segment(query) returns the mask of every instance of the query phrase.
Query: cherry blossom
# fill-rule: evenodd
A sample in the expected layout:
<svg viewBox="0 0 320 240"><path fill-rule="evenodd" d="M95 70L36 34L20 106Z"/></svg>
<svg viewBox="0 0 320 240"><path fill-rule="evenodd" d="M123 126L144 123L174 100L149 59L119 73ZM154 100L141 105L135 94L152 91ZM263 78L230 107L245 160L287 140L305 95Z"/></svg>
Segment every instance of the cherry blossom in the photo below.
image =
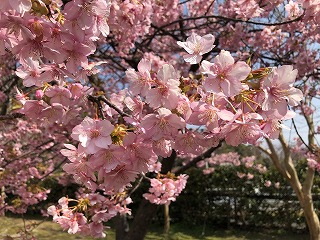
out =
<svg viewBox="0 0 320 240"><path fill-rule="evenodd" d="M207 53L212 50L215 46L214 44L215 38L212 34L208 34L201 37L195 33L192 33L190 37L187 38L186 42L184 42L178 41L177 44L185 49L188 53L189 54L184 55L184 60L189 63L192 64L196 64L200 62L203 54Z"/></svg>
<svg viewBox="0 0 320 240"><path fill-rule="evenodd" d="M165 108L161 108L157 110L158 114L149 114L144 117L141 122L141 127L145 130L146 134L146 136L151 138L154 140L158 140L162 137L169 137L178 133L178 130L183 128L185 127L185 123L182 118L181 118L176 115L171 113L171 111Z"/></svg>
<svg viewBox="0 0 320 240"><path fill-rule="evenodd" d="M231 55L230 52L222 50L220 54L214 58L214 64L207 61L203 61L201 65L202 67L202 73L208 75L204 80L203 86L207 91L211 91L215 93L223 92L227 97L238 95L243 89L241 81L245 79L249 74L251 69L245 62L241 61L235 63L234 59Z"/></svg>
<svg viewBox="0 0 320 240"><path fill-rule="evenodd" d="M181 91L179 87L178 75L175 70L173 66L168 64L164 64L159 70L157 74L157 78L155 81L155 86L148 91L146 95L146 98L150 106L154 108L163 107L170 109L176 108L179 97Z"/></svg>
<svg viewBox="0 0 320 240"><path fill-rule="evenodd" d="M112 142L111 137L110 135L113 130L113 127L111 123L107 120L95 120L89 117L86 117L82 122L82 123L74 128L71 135L75 140L79 140L82 146L86 148L86 152L89 153L96 153L99 149L104 148L106 149Z"/></svg>
<svg viewBox="0 0 320 240"><path fill-rule="evenodd" d="M297 2L292 2L294 1L290 0L288 4L286 5L285 6L286 11L288 12L288 16L290 19L298 17L301 13L302 12Z"/></svg>
<svg viewBox="0 0 320 240"><path fill-rule="evenodd" d="M178 196L185 187L187 178L188 178L187 175L179 175L176 180L169 178L164 177L164 178L159 179L155 179L155 178L150 180L151 184L151 188L149 189L149 193L145 193L143 196L148 200L153 203L160 204L168 204L172 201L175 201L177 196Z"/></svg>
<svg viewBox="0 0 320 240"><path fill-rule="evenodd" d="M130 89L133 94L135 95L142 94L142 96L144 96L148 93L146 92L151 89L151 74L150 76L151 65L150 61L142 59L139 63L138 66L138 73L136 73L134 69L131 68L126 71L126 75L129 81L129 82L134 83L130 85Z"/></svg>
<svg viewBox="0 0 320 240"><path fill-rule="evenodd" d="M272 109L281 116L285 116L287 112L287 104L292 106L296 106L301 100L303 95L301 90L297 89L298 88L293 87L293 84L297 75L297 69L293 70L293 66L289 66L285 65L287 66L282 66L275 69L273 71L262 83L263 93L263 97L264 99L262 105L262 110L267 111Z"/></svg>

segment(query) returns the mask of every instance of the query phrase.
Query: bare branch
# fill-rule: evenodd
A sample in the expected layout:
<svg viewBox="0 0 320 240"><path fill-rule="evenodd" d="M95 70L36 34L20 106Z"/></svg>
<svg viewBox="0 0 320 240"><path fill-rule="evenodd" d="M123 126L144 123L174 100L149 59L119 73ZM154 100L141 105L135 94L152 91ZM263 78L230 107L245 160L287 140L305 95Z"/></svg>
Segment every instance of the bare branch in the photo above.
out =
<svg viewBox="0 0 320 240"><path fill-rule="evenodd" d="M272 154L271 151L260 146L256 146L257 148L271 158Z"/></svg>
<svg viewBox="0 0 320 240"><path fill-rule="evenodd" d="M60 168L62 164L66 162L68 159L69 158L64 158L59 164L54 167L54 169L47 173L38 180L43 180L44 179L51 174Z"/></svg>
<svg viewBox="0 0 320 240"><path fill-rule="evenodd" d="M180 22L181 21L192 21L202 19L212 19L212 18L229 21L236 22L240 22L257 25L268 26L276 26L289 24L297 21L301 20L304 15L304 13L301 14L301 15L294 19L282 22L271 23L267 22L255 22L255 21L239 19L227 17L223 16L215 15L202 16L185 18L176 20L164 25L159 27L160 28L162 29L170 26Z"/></svg>
<svg viewBox="0 0 320 240"><path fill-rule="evenodd" d="M314 154L316 153L315 150L310 147L304 140L300 134L295 123L294 119L292 119L292 121L295 131L297 134L302 143L306 146L309 151Z"/></svg>
<svg viewBox="0 0 320 240"><path fill-rule="evenodd" d="M220 141L218 145L216 147L212 147L206 151L202 154L196 157L189 162L185 165L181 167L174 171L172 172L175 173L176 175L179 174L180 174L184 172L190 168L194 166L200 161L207 158L210 158L212 153L216 150L222 146L222 141Z"/></svg>
<svg viewBox="0 0 320 240"><path fill-rule="evenodd" d="M290 179L290 175L286 172L281 164L279 157L277 153L271 140L266 138L267 139L265 139L267 143L270 150L268 154L272 161L275 166L282 176L288 179Z"/></svg>
<svg viewBox="0 0 320 240"><path fill-rule="evenodd" d="M142 175L135 186L131 189L130 190L126 195L126 197L129 197L138 189L142 182L144 178L144 175Z"/></svg>
<svg viewBox="0 0 320 240"><path fill-rule="evenodd" d="M11 113L13 114L1 115L0 116L0 121L12 120L15 119L19 118L23 118L25 115L21 113Z"/></svg>
<svg viewBox="0 0 320 240"><path fill-rule="evenodd" d="M106 98L103 96L99 96L98 98L99 100L104 102L105 103L110 107L112 108L117 112L123 117L123 116L130 117L130 115L122 111L112 103Z"/></svg>
<svg viewBox="0 0 320 240"><path fill-rule="evenodd" d="M104 120L105 118L103 111L103 108L101 102L98 97L95 97L90 95L86 98L88 98L88 100L96 104L97 104L98 108L98 114L101 119Z"/></svg>
<svg viewBox="0 0 320 240"><path fill-rule="evenodd" d="M316 171L312 168L308 167L306 174L306 177L303 183L302 192L303 190L304 195L311 195L311 192L313 184L315 172Z"/></svg>

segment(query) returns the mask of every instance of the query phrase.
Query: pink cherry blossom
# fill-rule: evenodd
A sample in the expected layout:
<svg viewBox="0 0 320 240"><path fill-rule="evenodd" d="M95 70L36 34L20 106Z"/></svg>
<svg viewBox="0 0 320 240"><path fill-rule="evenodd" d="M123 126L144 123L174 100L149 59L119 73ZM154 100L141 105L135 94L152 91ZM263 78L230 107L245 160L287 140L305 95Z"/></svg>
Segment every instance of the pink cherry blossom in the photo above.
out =
<svg viewBox="0 0 320 240"><path fill-rule="evenodd" d="M45 95L49 97L50 99L50 103L59 103L65 106L69 106L71 102L71 92L66 88L59 86L54 86L49 88L45 91Z"/></svg>
<svg viewBox="0 0 320 240"><path fill-rule="evenodd" d="M63 145L67 148L61 150L60 153L65 156L72 162L73 162L78 159L86 158L85 149L80 143L77 148L74 145L70 144L65 144Z"/></svg>
<svg viewBox="0 0 320 240"><path fill-rule="evenodd" d="M18 68L16 72L17 76L23 79L23 84L28 87L30 87L34 85L38 86L42 86L43 83L48 81L42 73L47 69L45 68L41 68L38 61L35 61L30 58L29 58L25 61L29 64L26 66L22 66Z"/></svg>
<svg viewBox="0 0 320 240"><path fill-rule="evenodd" d="M19 111L27 115L28 117L33 118L35 119L39 117L41 113L45 108L49 107L50 106L43 101L41 99L40 101L36 100L27 100L24 105L23 108Z"/></svg>
<svg viewBox="0 0 320 240"><path fill-rule="evenodd" d="M58 206L49 207L48 212L69 234L79 233L96 237L105 237L104 224L116 215L131 214L129 196L142 181L150 180L151 187L144 197L155 204L168 204L176 199L186 185L187 175L176 176L172 173L163 174L171 161L175 161L171 171L180 172L203 156L209 148L218 147L221 142L234 146L245 143L258 144L260 137L277 138L285 120L293 118L292 110L310 119L317 114L314 99L318 97L320 90L317 82L319 61L319 35L320 9L319 0L268 1L264 0L210 1L132 0L31 0L3 0L0 5L0 94L1 126L0 137L1 189L4 188L0 212L25 213L28 207L46 199L50 190L43 189L40 180L50 177L57 177L57 181L65 185L77 183L79 187L74 198L61 198ZM251 157L242 158L236 153L214 154L197 164L205 174L212 173L220 165L239 166L239 175L246 181L254 177L253 172L265 173L268 169ZM320 165L316 156L312 156L301 140L297 140L293 150L307 156L308 168L320 171ZM292 86L297 76L306 101L300 105L303 93ZM293 66L272 67L283 63L292 64L298 70L293 70ZM308 144L315 142L309 132ZM24 90L13 91L17 85ZM192 64L200 63L205 58L200 67ZM288 106L295 106L288 111ZM11 98L16 93L16 99Z"/></svg>
<svg viewBox="0 0 320 240"><path fill-rule="evenodd" d="M140 95L144 96L148 93L146 92L151 89L151 77L150 73L151 67L151 62L147 60L143 59L139 62L138 67L138 72L131 68L126 71L126 75L129 82L131 83L130 88L131 92L135 95L142 94Z"/></svg>
<svg viewBox="0 0 320 240"><path fill-rule="evenodd" d="M187 38L186 42L184 42L178 41L177 44L185 49L188 53L183 56L185 61L190 63L191 64L196 64L200 62L203 54L210 52L215 46L214 44L215 38L213 35L209 34L202 36L202 37L193 32L190 37Z"/></svg>
<svg viewBox="0 0 320 240"><path fill-rule="evenodd" d="M80 67L80 66L85 67L89 66L88 65L88 60L86 56L94 52L95 49L93 49L89 46L83 43L75 41L71 42L70 42L63 44L64 52L61 52L63 58L67 60L66 66L67 70L71 72L72 73L76 73Z"/></svg>
<svg viewBox="0 0 320 240"><path fill-rule="evenodd" d="M292 2L294 1L290 0L288 4L285 5L285 8L288 14L288 18L291 19L298 17L301 13L302 11L299 7L298 3L296 2Z"/></svg>
<svg viewBox="0 0 320 240"><path fill-rule="evenodd" d="M45 124L49 123L60 122L61 118L62 119L65 112L63 105L62 105L58 103L53 103L52 105L47 107L42 110L39 116L40 117L41 117Z"/></svg>
<svg viewBox="0 0 320 240"><path fill-rule="evenodd" d="M89 163L91 168L95 170L101 170L101 167L107 173L114 169L115 168L119 165L125 162L127 156L124 156L123 153L125 150L123 147L111 145L108 149L102 149L97 152L89 158Z"/></svg>
<svg viewBox="0 0 320 240"><path fill-rule="evenodd" d="M186 133L182 134L178 134L175 140L174 147L174 149L178 151L183 154L184 153L188 153L197 154L201 153L202 150L203 152L203 148L202 146L205 140L198 132L190 131L188 130Z"/></svg>
<svg viewBox="0 0 320 240"><path fill-rule="evenodd" d="M193 111L191 115L188 120L188 124L189 123L196 125L206 125L208 130L211 131L219 127L219 119L230 121L233 117L234 116L230 111L226 110L221 110L209 104L202 102L195 102L191 104L191 107Z"/></svg>
<svg viewBox="0 0 320 240"><path fill-rule="evenodd" d="M142 134L141 135L137 135L133 133L130 132L124 137L123 141L123 145L125 148L125 155L127 156L129 163L132 167L133 170L139 172L145 172L150 166L150 164L155 164L156 158L157 160L157 156L153 151L153 147L151 143L145 139L144 138ZM149 149L149 151L145 151L145 149ZM171 147L167 147L165 148L169 148Z"/></svg>
<svg viewBox="0 0 320 240"><path fill-rule="evenodd" d="M292 86L295 80L298 73L296 69L294 71L292 66L286 65L273 69L272 73L262 82L263 95L261 97L264 99L262 105L262 110L267 111L272 109L281 116L285 116L287 112L287 104L294 106L298 105L301 100L303 96L302 91Z"/></svg>
<svg viewBox="0 0 320 240"><path fill-rule="evenodd" d="M222 91L227 97L238 95L243 89L241 81L245 79L248 75L250 73L251 69L245 62L241 61L235 63L234 59L228 51L222 50L219 55L214 58L214 64L207 61L203 61L201 65L202 69L202 73L207 75L204 80L203 85L206 90L210 92L218 93Z"/></svg>
<svg viewBox="0 0 320 240"><path fill-rule="evenodd" d="M44 92L40 89L38 89L35 94L37 99L37 100L41 100L44 95Z"/></svg>
<svg viewBox="0 0 320 240"><path fill-rule="evenodd" d="M235 121L231 122L224 127L221 131L221 134L226 137L225 138L226 143L232 146L237 146L240 142L243 143L249 143L254 144L261 136L262 138L262 132L259 126L259 122L257 122L263 118L258 114L254 113L250 113L242 114L241 110L239 110L239 112L235 115L234 120Z"/></svg>
<svg viewBox="0 0 320 240"><path fill-rule="evenodd" d="M168 204L172 201L175 201L177 196L181 193L184 188L185 188L188 176L184 174L178 176L175 180L168 178L165 177L161 179L156 179L154 178L150 180L151 184L151 188L149 189L149 193L147 193L143 194L144 197L152 203L159 204Z"/></svg>
<svg viewBox="0 0 320 240"><path fill-rule="evenodd" d="M162 137L162 138L153 141L152 144L153 149L154 153L160 156L165 157L169 157L171 155L172 151L172 141L166 139Z"/></svg>
<svg viewBox="0 0 320 240"><path fill-rule="evenodd" d="M132 181L136 178L138 173L134 171L132 171L130 165L120 165L108 173L105 173L103 169L101 169L98 173L98 179L100 180L104 179L102 186L107 190L122 191L125 186L129 186Z"/></svg>
<svg viewBox="0 0 320 240"><path fill-rule="evenodd" d="M180 93L181 91L179 87L180 83L178 79L178 75L172 65L164 64L160 69L157 74L157 79L155 82L155 86L148 91L146 95L146 98L150 106L154 108L163 107L170 109L176 108L178 102Z"/></svg>
<svg viewBox="0 0 320 240"><path fill-rule="evenodd" d="M7 10L13 8L18 12L23 14L31 9L31 1L25 0L4 0L1 4L0 9L3 10Z"/></svg>
<svg viewBox="0 0 320 240"><path fill-rule="evenodd" d="M107 120L95 120L89 117L86 117L81 124L73 128L71 136L76 140L80 141L81 145L86 148L86 153L94 153L98 151L98 150L102 148L106 149L112 143L110 134L113 130L113 125Z"/></svg>
<svg viewBox="0 0 320 240"><path fill-rule="evenodd" d="M265 181L264 185L267 187L270 187L272 184L270 180L266 180L268 181Z"/></svg>
<svg viewBox="0 0 320 240"><path fill-rule="evenodd" d="M177 134L179 129L183 129L186 125L183 119L174 114L172 114L170 110L164 108L160 108L159 110L158 108L158 114L149 114L147 115L142 119L141 126L145 131L146 132L146 136L151 138L154 140L158 140L163 137L169 137Z"/></svg>

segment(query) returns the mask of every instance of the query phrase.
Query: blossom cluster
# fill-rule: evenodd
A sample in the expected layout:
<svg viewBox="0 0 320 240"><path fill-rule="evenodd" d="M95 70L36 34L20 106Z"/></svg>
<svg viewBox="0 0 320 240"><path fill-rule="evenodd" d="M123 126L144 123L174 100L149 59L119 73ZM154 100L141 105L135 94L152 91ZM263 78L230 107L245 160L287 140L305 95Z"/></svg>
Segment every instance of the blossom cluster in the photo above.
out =
<svg viewBox="0 0 320 240"><path fill-rule="evenodd" d="M242 61L236 62L230 52L222 50L211 62L203 60L201 65L199 78L181 78L178 72L172 65L165 63L154 69L152 62L146 59L142 59L138 66L138 71L129 68L126 72L129 84L129 89L112 96L112 104L117 108L112 108L104 102L100 103L101 107L97 109L101 118L92 118L87 116L82 122L73 128L71 137L78 142L78 147L67 143L61 153L71 161L62 168L68 173L72 174L77 182L84 185L92 191L98 190L121 192L127 189L140 173L146 173L153 170L158 156L165 158L170 156L174 150L183 155L190 155L200 154L208 147L216 146L221 140L225 140L227 144L235 146L242 143L255 143L260 137L277 137L281 127L280 121L294 116L286 105L296 106L302 98L302 92L293 86L297 71L290 66L252 70L248 64ZM186 178L183 174L174 181L170 178L158 179L151 179L151 189L144 196L153 203L164 204L174 200L181 191L185 184ZM202 133L187 127L191 125L202 129ZM119 124L116 120L121 115L126 122ZM197 36L198 44L209 44ZM183 47L187 48L194 45L180 43ZM210 49L214 47L211 40L211 47L204 47Z"/></svg>
<svg viewBox="0 0 320 240"><path fill-rule="evenodd" d="M15 213L26 213L28 206L35 205L47 199L51 190L46 189L42 181L54 168L54 163L61 161L61 157L56 154L50 154L60 148L53 143L54 139L45 133L45 129L39 127L34 123L21 119L8 123L0 122L0 129L7 129L7 132L0 133L0 139L2 143L0 147L0 165L1 163L0 174L1 202L1 206L0 213L1 215L8 211ZM33 141L32 146L27 142L31 140Z"/></svg>
<svg viewBox="0 0 320 240"><path fill-rule="evenodd" d="M174 176L170 176L168 173L169 177L165 177L167 176L162 177L154 178L150 180L151 184L151 188L149 189L149 193L147 193L143 194L143 197L148 200L152 203L159 204L170 204L170 202L175 201L177 196L182 192L186 185L188 176L184 174L183 174L179 176L174 179Z"/></svg>
<svg viewBox="0 0 320 240"><path fill-rule="evenodd" d="M65 197L60 198L58 202L59 204L58 209L55 205L48 207L48 214L53 216L53 221L59 223L62 228L67 231L71 234L80 233L83 235L89 235L100 238L104 237L107 235L103 232L104 228L103 223L114 217L118 214L131 214L131 211L125 206L133 201L129 198L121 199L111 195L108 195L111 197L105 197L99 194L81 194L78 200L72 199ZM90 223L89 221L88 217L90 218Z"/></svg>

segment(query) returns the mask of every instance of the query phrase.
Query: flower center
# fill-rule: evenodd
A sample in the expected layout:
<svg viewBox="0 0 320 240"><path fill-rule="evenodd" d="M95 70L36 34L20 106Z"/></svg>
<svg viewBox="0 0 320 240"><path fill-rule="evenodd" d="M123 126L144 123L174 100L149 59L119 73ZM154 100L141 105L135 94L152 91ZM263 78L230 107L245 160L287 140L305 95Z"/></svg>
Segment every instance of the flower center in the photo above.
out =
<svg viewBox="0 0 320 240"><path fill-rule="evenodd" d="M98 138L96 137L100 136L100 132L96 129L92 129L91 131L90 129L90 137L91 139L94 138Z"/></svg>

